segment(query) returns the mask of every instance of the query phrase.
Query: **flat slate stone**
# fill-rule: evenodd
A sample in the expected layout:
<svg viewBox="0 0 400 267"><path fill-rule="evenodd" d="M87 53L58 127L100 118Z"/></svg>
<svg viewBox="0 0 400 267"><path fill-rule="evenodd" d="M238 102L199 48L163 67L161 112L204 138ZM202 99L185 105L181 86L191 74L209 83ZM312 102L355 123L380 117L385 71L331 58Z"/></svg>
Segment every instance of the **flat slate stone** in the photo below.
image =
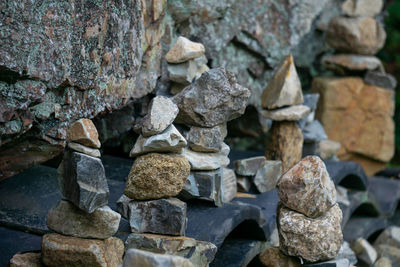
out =
<svg viewBox="0 0 400 267"><path fill-rule="evenodd" d="M350 243L354 240L360 237L367 239L372 235L377 232L385 229L388 225L388 220L384 218L380 217L374 218L375 217L359 216L353 216L347 223L343 230L344 239Z"/></svg>
<svg viewBox="0 0 400 267"><path fill-rule="evenodd" d="M325 163L327 170L335 184L336 185L341 185L344 187L359 190L366 190L368 185L368 181L364 171L359 163L348 161L342 161L338 162L332 161L325 161Z"/></svg>
<svg viewBox="0 0 400 267"><path fill-rule="evenodd" d="M400 198L400 180L389 179L382 177L368 177L369 184L368 189L375 197L379 203L381 208L381 212L382 216L389 217L393 216L399 204Z"/></svg>

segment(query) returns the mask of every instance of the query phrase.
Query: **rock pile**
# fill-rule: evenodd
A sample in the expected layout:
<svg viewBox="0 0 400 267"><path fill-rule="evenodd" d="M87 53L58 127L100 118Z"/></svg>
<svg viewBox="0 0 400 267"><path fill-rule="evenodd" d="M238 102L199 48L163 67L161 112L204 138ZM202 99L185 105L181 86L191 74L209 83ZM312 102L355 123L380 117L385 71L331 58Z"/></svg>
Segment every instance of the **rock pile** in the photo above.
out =
<svg viewBox="0 0 400 267"><path fill-rule="evenodd" d="M122 258L124 251L124 246L121 240L112 236L117 232L121 217L119 213L113 211L107 206L109 190L103 165L99 158L100 154L100 144L97 131L91 120L81 119L71 125L68 134L68 146L58 170L58 180L60 188L65 200L60 200L49 212L47 218L47 227L57 233L43 235L41 260L47 266L119 266L122 262Z"/></svg>

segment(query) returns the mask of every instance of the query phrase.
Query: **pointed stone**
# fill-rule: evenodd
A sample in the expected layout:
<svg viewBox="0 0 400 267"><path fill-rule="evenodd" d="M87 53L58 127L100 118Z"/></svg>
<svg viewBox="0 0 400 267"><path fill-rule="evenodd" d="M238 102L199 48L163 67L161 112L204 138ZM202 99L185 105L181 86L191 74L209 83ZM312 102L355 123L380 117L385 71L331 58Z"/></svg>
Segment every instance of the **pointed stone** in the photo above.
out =
<svg viewBox="0 0 400 267"><path fill-rule="evenodd" d="M138 138L134 146L130 152L130 157L135 157L146 153L157 152L163 152L180 153L187 144L186 140L181 134L175 127L172 123L167 129L160 133L146 138L141 135Z"/></svg>
<svg viewBox="0 0 400 267"><path fill-rule="evenodd" d="M267 159L263 156L259 156L257 157L253 157L234 161L234 165L236 174L243 176L252 176L256 175L257 171L260 167L266 160Z"/></svg>
<svg viewBox="0 0 400 267"><path fill-rule="evenodd" d="M356 17L361 17L365 16L368 17L374 17L380 13L382 9L383 5L383 1L381 0L346 0L342 5L342 10L347 16Z"/></svg>
<svg viewBox="0 0 400 267"><path fill-rule="evenodd" d="M295 106L291 106L278 109L274 110L263 110L261 111L261 115L266 118L276 121L298 121L305 118L310 112L310 108L304 105L293 105Z"/></svg>
<svg viewBox="0 0 400 267"><path fill-rule="evenodd" d="M209 153L195 152L188 148L185 148L182 153L182 156L186 157L190 164L191 170L196 171L194 170L204 171L215 170L221 167L228 166L230 161L228 157L230 150L229 146L223 142L222 146L221 151L217 153Z"/></svg>
<svg viewBox="0 0 400 267"><path fill-rule="evenodd" d="M242 192L246 193L249 192L251 185L250 177L242 176L237 176L237 188L238 192Z"/></svg>
<svg viewBox="0 0 400 267"><path fill-rule="evenodd" d="M100 158L101 156L100 150L98 149L91 148L80 144L78 143L73 142L69 142L67 147L78 152L80 152L88 155L94 157Z"/></svg>
<svg viewBox="0 0 400 267"><path fill-rule="evenodd" d="M223 141L227 134L226 124L222 124L211 128L195 127L196 126L191 127L187 135L187 139L190 147L193 151L200 152L219 152L221 149Z"/></svg>
<svg viewBox="0 0 400 267"><path fill-rule="evenodd" d="M288 55L284 60L279 66L276 71L274 75L269 82L267 87L264 91L261 98L262 103L262 107L268 109L273 109L285 106L294 105L299 105L303 103L303 96L300 81L291 55Z"/></svg>
<svg viewBox="0 0 400 267"><path fill-rule="evenodd" d="M175 43L168 52L165 57L168 63L181 63L186 61L192 59L202 56L205 52L205 48L204 48L203 44L190 41L190 40L182 36L180 36Z"/></svg>
<svg viewBox="0 0 400 267"><path fill-rule="evenodd" d="M179 256L167 255L159 254L137 249L129 249L126 253L124 258L123 267L132 267L136 266L145 267L195 267L189 260Z"/></svg>
<svg viewBox="0 0 400 267"><path fill-rule="evenodd" d="M235 172L231 169L226 168L222 168L223 184L223 202L226 203L230 202L236 195L237 193L237 184Z"/></svg>
<svg viewBox="0 0 400 267"><path fill-rule="evenodd" d="M73 123L70 127L68 131L68 139L74 142L87 146L95 148L100 148L101 144L98 138L98 133L96 128L92 121L88 119L79 119L79 120Z"/></svg>
<svg viewBox="0 0 400 267"><path fill-rule="evenodd" d="M258 169L254 179L254 183L256 187L260 193L264 193L272 190L275 188L278 181L281 176L282 172L282 163L279 161L267 161L267 160L261 164L259 169Z"/></svg>

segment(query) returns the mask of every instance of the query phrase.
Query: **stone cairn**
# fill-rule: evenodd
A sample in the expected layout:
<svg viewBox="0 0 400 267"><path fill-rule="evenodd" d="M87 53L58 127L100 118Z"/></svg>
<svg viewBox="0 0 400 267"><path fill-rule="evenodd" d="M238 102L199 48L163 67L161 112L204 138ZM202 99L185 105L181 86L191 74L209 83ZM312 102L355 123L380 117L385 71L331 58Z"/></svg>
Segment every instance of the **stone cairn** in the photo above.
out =
<svg viewBox="0 0 400 267"><path fill-rule="evenodd" d="M60 190L65 199L60 200L49 212L47 218L47 227L57 233L43 235L42 246L42 262L47 266L121 266L124 252L124 245L121 240L112 236L117 232L121 218L120 214L110 209L108 202L109 190L103 165L100 159L100 144L97 131L91 120L81 119L71 125L68 132L68 145L58 170L58 179Z"/></svg>

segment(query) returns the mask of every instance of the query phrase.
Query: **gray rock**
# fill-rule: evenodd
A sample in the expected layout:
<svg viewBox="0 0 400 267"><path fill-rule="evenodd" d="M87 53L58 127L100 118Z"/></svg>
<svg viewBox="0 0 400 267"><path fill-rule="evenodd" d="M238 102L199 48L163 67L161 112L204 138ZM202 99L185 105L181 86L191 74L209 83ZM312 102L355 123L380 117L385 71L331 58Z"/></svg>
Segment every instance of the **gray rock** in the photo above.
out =
<svg viewBox="0 0 400 267"><path fill-rule="evenodd" d="M213 127L236 118L243 114L250 96L250 91L246 88L238 84L234 75L223 68L216 68L202 74L195 82L173 97L173 101L179 106L179 113L176 119L176 123L182 123L195 126L206 127Z"/></svg>
<svg viewBox="0 0 400 267"><path fill-rule="evenodd" d="M223 206L223 197L224 193L223 188L222 168L212 171L195 171L191 172L191 173L186 181L185 185L181 192L180 191L179 197L186 200L195 198L204 200L211 201L217 206Z"/></svg>
<svg viewBox="0 0 400 267"><path fill-rule="evenodd" d="M316 111L319 98L319 94L318 93L314 93L312 94L306 94L303 96L304 100L304 101L303 105L308 106L310 109L310 113L303 119L299 121L298 122L299 127L303 130L304 126L314 121L315 117L315 111Z"/></svg>
<svg viewBox="0 0 400 267"><path fill-rule="evenodd" d="M348 195L348 189L339 185L336 186L337 198L337 203L342 204L344 206L350 206L351 203L350 202Z"/></svg>
<svg viewBox="0 0 400 267"><path fill-rule="evenodd" d="M167 255L159 254L137 249L128 249L125 254L123 263L122 267L195 267L189 260L179 256Z"/></svg>
<svg viewBox="0 0 400 267"><path fill-rule="evenodd" d="M217 247L210 242L200 241L191 238L180 236L176 237L174 236L170 236L150 234L136 234L134 233L129 235L125 243L125 249L127 250L132 248L144 250L151 252L171 255L180 256L188 259L196 266L200 266L205 267L212 262L217 251Z"/></svg>
<svg viewBox="0 0 400 267"><path fill-rule="evenodd" d="M147 232L152 233L170 235L185 235L186 227L186 203L174 198L163 199L144 201L137 201L129 199L127 196L123 195L117 202L117 208L121 215L129 220L132 232L141 233Z"/></svg>
<svg viewBox="0 0 400 267"><path fill-rule="evenodd" d="M343 75L347 74L352 71L357 71L378 70L383 73L384 69L381 61L377 57L371 56L366 56L354 54L337 54L335 55L330 55L322 57L322 65L326 68L332 70L336 73Z"/></svg>
<svg viewBox="0 0 400 267"><path fill-rule="evenodd" d="M62 161L58 169L58 181L61 193L70 201L83 210L90 213L103 206L107 205L108 202L109 190L105 173L104 167L100 159L76 152L66 151Z"/></svg>
<svg viewBox="0 0 400 267"><path fill-rule="evenodd" d="M191 127L187 135L187 139L189 146L193 151L202 152L220 152L223 141L227 134L226 124L222 124L211 128L195 127L196 126Z"/></svg>
<svg viewBox="0 0 400 267"><path fill-rule="evenodd" d="M146 138L141 135L138 138L134 146L130 152L130 157L134 157L138 156L142 154L154 152L169 152L180 153L187 144L185 139L175 127L172 123L167 129L160 133Z"/></svg>
<svg viewBox="0 0 400 267"><path fill-rule="evenodd" d="M169 63L181 63L194 58L200 57L205 53L205 49L203 45L200 43L193 42L186 38L180 35L172 47L170 49L166 55L165 58Z"/></svg>
<svg viewBox="0 0 400 267"><path fill-rule="evenodd" d="M378 256L377 252L373 246L366 240L362 238L357 238L351 245L352 250L356 253L358 259L362 260L365 264L371 265L376 261Z"/></svg>
<svg viewBox="0 0 400 267"><path fill-rule="evenodd" d="M256 175L257 171L260 167L266 160L267 159L263 156L258 156L260 157L253 157L245 159L237 160L234 163L235 170L236 174L243 176L252 176Z"/></svg>
<svg viewBox="0 0 400 267"><path fill-rule="evenodd" d="M318 120L314 120L314 121L306 125L302 130L302 132L304 140L305 143L314 142L320 142L320 141L328 139L328 138L323 127L319 121Z"/></svg>
<svg viewBox="0 0 400 267"><path fill-rule="evenodd" d="M337 259L347 259L349 262L349 264L354 265L357 263L357 258L355 252L350 248L350 244L346 241L344 241L342 245L336 258Z"/></svg>
<svg viewBox="0 0 400 267"><path fill-rule="evenodd" d="M162 132L169 126L170 126L176 117L179 111L177 106L174 104L170 98L162 96L157 96L153 98L149 106L148 112L144 118L142 124L142 133L144 137L148 137Z"/></svg>
<svg viewBox="0 0 400 267"><path fill-rule="evenodd" d="M216 153L205 153L192 151L191 149L187 148L184 149L181 155L185 157L189 162L192 170L202 170L206 171L211 170L215 170L221 167L228 166L230 161L228 157L230 150L229 146L223 143L220 152Z"/></svg>
<svg viewBox="0 0 400 267"><path fill-rule="evenodd" d="M357 17L362 16L366 16L373 17L377 15L381 12L383 5L383 1L381 0L346 0L342 5L342 11L348 16Z"/></svg>
<svg viewBox="0 0 400 267"><path fill-rule="evenodd" d="M381 245L376 246L376 250L378 254L380 257L384 257L390 260L392 264L392 267L399 267L400 265L400 248L395 247L381 244Z"/></svg>
<svg viewBox="0 0 400 267"><path fill-rule="evenodd" d="M243 192L245 193L249 191L251 186L251 182L250 178L252 177L241 176L237 176L237 189L239 192Z"/></svg>
<svg viewBox="0 0 400 267"><path fill-rule="evenodd" d="M398 226L390 226L381 233L375 241L374 244L374 246L379 246L377 245L383 244L396 247L400 249L400 227Z"/></svg>
<svg viewBox="0 0 400 267"><path fill-rule="evenodd" d="M237 193L237 182L235 172L231 169L226 168L222 168L223 186L223 202L226 203L230 202L236 195Z"/></svg>
<svg viewBox="0 0 400 267"><path fill-rule="evenodd" d="M192 59L186 62L178 64L168 64L168 70L170 79L174 82L181 84L187 85L192 82L194 78L198 79L202 73L210 69L205 64L207 63L207 59L204 55L198 58Z"/></svg>
<svg viewBox="0 0 400 267"><path fill-rule="evenodd" d="M275 188L278 181L282 174L282 165L281 161L267 161L267 160L261 164L259 169L258 169L254 179L254 183L257 188L259 192L264 193L274 189Z"/></svg>
<svg viewBox="0 0 400 267"><path fill-rule="evenodd" d="M274 110L263 110L261 111L261 115L266 118L276 121L297 121L305 118L310 112L310 108L304 105L293 105L295 106L291 106L278 109Z"/></svg>
<svg viewBox="0 0 400 267"><path fill-rule="evenodd" d="M309 267L350 267L350 264L348 259L336 259L334 260L327 261L311 264L303 264L300 266Z"/></svg>
<svg viewBox="0 0 400 267"><path fill-rule="evenodd" d="M72 150L86 154L90 156L100 158L101 156L100 150L98 149L91 148L80 144L78 143L73 142L69 142L68 144L68 148L72 149Z"/></svg>
<svg viewBox="0 0 400 267"><path fill-rule="evenodd" d="M395 89L397 85L397 81L395 77L390 74L382 72L374 71L368 71L364 77L364 79L365 83L376 86L388 89Z"/></svg>
<svg viewBox="0 0 400 267"><path fill-rule="evenodd" d="M341 147L341 143L330 140L322 140L318 143L317 147L316 152L323 160L327 160L332 158L336 156Z"/></svg>
<svg viewBox="0 0 400 267"><path fill-rule="evenodd" d="M60 200L57 205L50 210L47 216L47 224L48 228L56 232L64 235L85 238L105 239L112 236L117 232L121 218L120 214L112 210L107 206L96 209L93 213L87 213L74 206L72 203L64 200Z"/></svg>

